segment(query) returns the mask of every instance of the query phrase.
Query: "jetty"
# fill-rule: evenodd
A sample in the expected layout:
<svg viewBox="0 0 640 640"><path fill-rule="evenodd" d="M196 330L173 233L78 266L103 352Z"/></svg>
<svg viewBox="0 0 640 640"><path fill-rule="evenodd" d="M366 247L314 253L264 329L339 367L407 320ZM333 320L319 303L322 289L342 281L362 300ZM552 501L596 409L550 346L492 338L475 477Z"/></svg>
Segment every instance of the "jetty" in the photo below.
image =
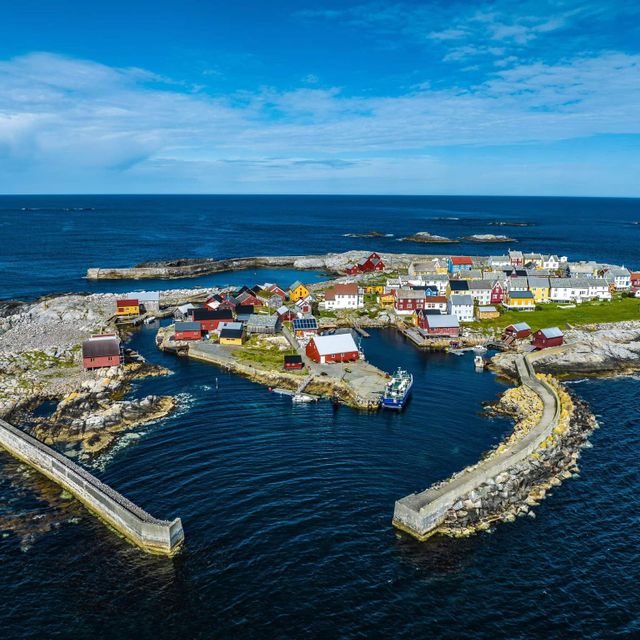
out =
<svg viewBox="0 0 640 640"><path fill-rule="evenodd" d="M502 495L507 478L500 478L501 474L517 468L519 464L533 454L547 439L558 425L561 405L558 395L550 384L536 377L532 364L526 356L520 355L516 362L517 370L522 384L535 393L543 403L542 415L537 424L529 430L527 434L504 451L460 472L444 483L439 483L422 492L409 495L395 502L393 525L399 529L422 541L429 538L443 526L452 510L467 513L463 508L476 509L481 495L480 488L488 484L494 487L503 486L500 500L508 500L509 496ZM496 482L497 477L504 482Z"/></svg>
<svg viewBox="0 0 640 640"><path fill-rule="evenodd" d="M53 449L14 426L0 419L0 446L13 456L44 475L70 493L75 497L100 519L145 552L170 556L175 554L184 543L184 533L180 517L170 521L156 519L84 469Z"/></svg>

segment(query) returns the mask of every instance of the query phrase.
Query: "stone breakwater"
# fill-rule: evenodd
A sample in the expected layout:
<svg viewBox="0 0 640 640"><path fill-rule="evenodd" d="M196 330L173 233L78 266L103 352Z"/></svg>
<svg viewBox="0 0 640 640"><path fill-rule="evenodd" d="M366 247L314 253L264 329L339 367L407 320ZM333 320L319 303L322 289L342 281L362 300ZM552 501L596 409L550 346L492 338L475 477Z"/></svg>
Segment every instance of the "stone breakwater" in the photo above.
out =
<svg viewBox="0 0 640 640"><path fill-rule="evenodd" d="M74 496L102 520L146 552L168 555L172 555L178 551L184 540L184 533L179 517L171 521L158 520L80 467L47 446L4 421L0 419L0 445L12 455L35 469L55 482Z"/></svg>
<svg viewBox="0 0 640 640"><path fill-rule="evenodd" d="M506 392L501 401L502 409L515 415L517 419L513 432L497 447L476 464L431 487L422 493L408 496L396 502L393 523L396 527L423 541L437 532L453 536L466 536L478 531L489 529L492 523L500 521L509 522L522 515L535 515L531 510L554 487L577 474L580 448L586 443L589 433L597 426L594 418L585 404L575 399L553 378L540 374L536 376L530 364L521 356L517 363L523 386Z"/></svg>
<svg viewBox="0 0 640 640"><path fill-rule="evenodd" d="M342 272L350 265L367 256L372 252L355 250L341 253L332 253L320 255L292 256L260 256L220 259L185 259L142 263L133 267L113 268L88 268L86 278L92 280L119 279L169 279L190 278L217 273L262 268L289 268L301 270L322 270L336 274ZM389 269L406 268L414 261L427 259L431 257L444 257L434 255L394 253L380 253L381 257Z"/></svg>

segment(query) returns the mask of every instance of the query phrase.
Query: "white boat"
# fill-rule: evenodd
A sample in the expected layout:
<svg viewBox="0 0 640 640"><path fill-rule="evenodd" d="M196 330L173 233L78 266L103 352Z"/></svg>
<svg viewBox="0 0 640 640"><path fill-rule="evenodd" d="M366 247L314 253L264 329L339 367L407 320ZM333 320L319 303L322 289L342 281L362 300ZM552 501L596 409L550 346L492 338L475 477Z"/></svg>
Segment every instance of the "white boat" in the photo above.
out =
<svg viewBox="0 0 640 640"><path fill-rule="evenodd" d="M487 348L485 346L481 345L477 345L473 347L473 349L474 353L481 354L486 352L487 350Z"/></svg>
<svg viewBox="0 0 640 640"><path fill-rule="evenodd" d="M292 396L292 402L295 403L305 403L312 402L317 400L318 399L314 397L303 393L299 393Z"/></svg>
<svg viewBox="0 0 640 640"><path fill-rule="evenodd" d="M486 367L486 363L484 359L481 355L476 355L474 358L474 364L476 369L478 370L482 370Z"/></svg>
<svg viewBox="0 0 640 640"><path fill-rule="evenodd" d="M144 319L144 324L148 324L147 325L154 323L156 321L156 317L154 316L150 316Z"/></svg>

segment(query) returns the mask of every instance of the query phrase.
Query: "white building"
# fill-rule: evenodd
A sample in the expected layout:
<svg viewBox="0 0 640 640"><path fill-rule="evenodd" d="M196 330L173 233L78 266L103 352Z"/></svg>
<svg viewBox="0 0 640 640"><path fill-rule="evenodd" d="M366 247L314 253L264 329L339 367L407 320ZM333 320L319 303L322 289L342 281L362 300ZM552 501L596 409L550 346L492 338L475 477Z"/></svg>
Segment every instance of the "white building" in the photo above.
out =
<svg viewBox="0 0 640 640"><path fill-rule="evenodd" d="M607 281L599 278L552 278L550 281L550 300L556 302L573 302L580 303L591 300L611 300L611 295Z"/></svg>
<svg viewBox="0 0 640 640"><path fill-rule="evenodd" d="M560 268L560 260L558 256L554 255L544 255L543 258L542 268L552 270L556 270Z"/></svg>
<svg viewBox="0 0 640 640"><path fill-rule="evenodd" d="M455 294L450 296L448 306L448 313L456 316L459 322L472 322L474 319L474 310L473 299L471 295L457 295Z"/></svg>
<svg viewBox="0 0 640 640"><path fill-rule="evenodd" d="M630 271L623 267L614 267L606 270L604 277L607 281L612 282L617 290L629 290L631 287L631 282Z"/></svg>
<svg viewBox="0 0 640 640"><path fill-rule="evenodd" d="M322 307L327 310L350 309L364 308L364 301L363 290L355 283L349 284L338 284L325 292L325 299Z"/></svg>
<svg viewBox="0 0 640 640"><path fill-rule="evenodd" d="M479 305L484 306L489 305L491 301L491 293L494 283L489 280L470 280L468 284L469 288L468 293Z"/></svg>

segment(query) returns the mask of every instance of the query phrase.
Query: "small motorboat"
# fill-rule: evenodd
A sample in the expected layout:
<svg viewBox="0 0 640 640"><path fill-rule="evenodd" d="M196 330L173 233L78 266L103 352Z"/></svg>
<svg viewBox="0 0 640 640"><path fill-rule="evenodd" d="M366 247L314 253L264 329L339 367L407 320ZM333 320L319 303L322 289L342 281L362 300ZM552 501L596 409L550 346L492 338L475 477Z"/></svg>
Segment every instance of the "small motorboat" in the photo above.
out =
<svg viewBox="0 0 640 640"><path fill-rule="evenodd" d="M477 354L474 358L474 363L476 370L480 371L485 369L484 368L486 367L486 362L482 356Z"/></svg>
<svg viewBox="0 0 640 640"><path fill-rule="evenodd" d="M302 393L298 393L292 396L292 403L307 403L317 401L316 397L306 394Z"/></svg>

